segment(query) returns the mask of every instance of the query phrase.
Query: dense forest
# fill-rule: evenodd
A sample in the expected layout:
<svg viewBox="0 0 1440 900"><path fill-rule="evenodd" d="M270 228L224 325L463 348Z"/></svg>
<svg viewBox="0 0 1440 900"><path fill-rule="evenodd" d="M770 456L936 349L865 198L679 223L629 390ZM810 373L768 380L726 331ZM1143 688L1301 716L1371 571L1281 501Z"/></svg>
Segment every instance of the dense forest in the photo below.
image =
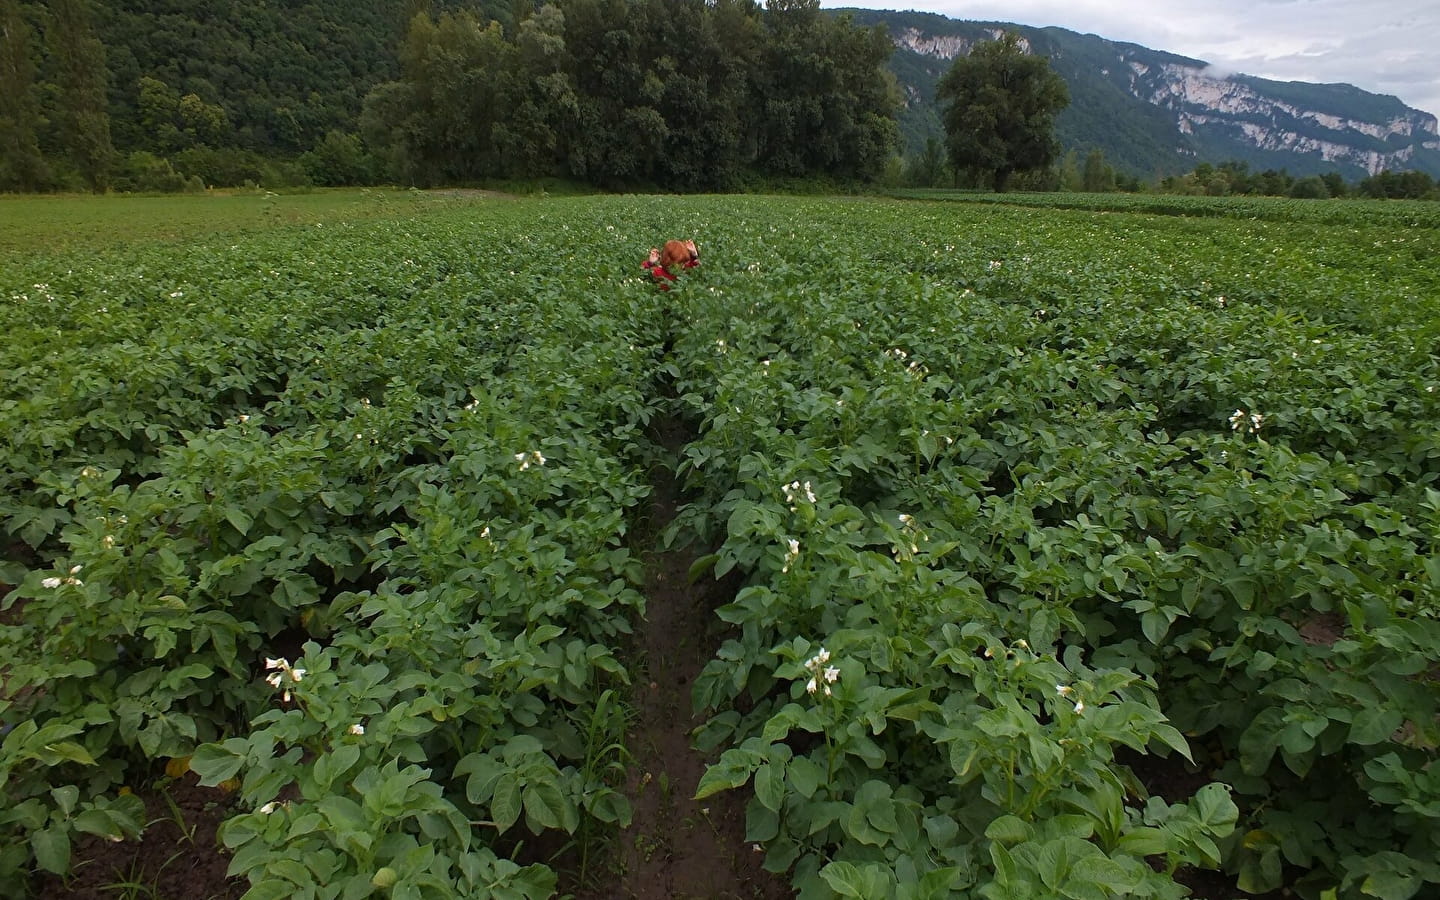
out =
<svg viewBox="0 0 1440 900"><path fill-rule="evenodd" d="M824 177L874 179L897 148L898 92L885 66L892 47L883 30L821 13L813 0L581 0L461 2L457 0L126 0L122 2L0 0L0 190L176 190L184 187L395 182L421 185L554 176L607 187L650 186L681 190L728 188L756 179Z"/></svg>

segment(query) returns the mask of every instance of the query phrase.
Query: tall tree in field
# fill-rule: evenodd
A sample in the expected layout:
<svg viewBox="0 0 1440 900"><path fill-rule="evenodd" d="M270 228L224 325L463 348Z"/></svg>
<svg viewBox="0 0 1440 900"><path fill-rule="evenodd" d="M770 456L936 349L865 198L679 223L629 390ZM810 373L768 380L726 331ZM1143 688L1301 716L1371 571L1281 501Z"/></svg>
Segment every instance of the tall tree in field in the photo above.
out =
<svg viewBox="0 0 1440 900"><path fill-rule="evenodd" d="M34 91L36 68L31 55L31 30L24 18L18 0L0 0L0 190L34 191L42 187L48 178L47 168L38 146L39 106Z"/></svg>
<svg viewBox="0 0 1440 900"><path fill-rule="evenodd" d="M114 151L111 141L106 91L108 78L104 46L94 32L87 0L50 0L50 22L47 35L58 93L55 117L62 141L74 164L93 191L100 193L107 189Z"/></svg>
<svg viewBox="0 0 1440 900"><path fill-rule="evenodd" d="M1082 178L1083 189L1088 192L1109 192L1115 190L1115 174L1113 169L1105 163L1103 150L1097 148L1091 150L1085 161Z"/></svg>
<svg viewBox="0 0 1440 900"><path fill-rule="evenodd" d="M1055 115L1069 104L1069 92L1063 80L1050 68L1048 59L1027 54L1017 33L1007 32L1000 39L978 44L968 56L959 57L939 83L937 95L942 104L947 147L954 169L990 173L997 192L1003 192L1013 174L1048 167L1061 150L1054 134Z"/></svg>
<svg viewBox="0 0 1440 900"><path fill-rule="evenodd" d="M928 137L923 152L910 163L906 180L909 185L919 187L941 187L944 180L946 160L943 144L936 137Z"/></svg>

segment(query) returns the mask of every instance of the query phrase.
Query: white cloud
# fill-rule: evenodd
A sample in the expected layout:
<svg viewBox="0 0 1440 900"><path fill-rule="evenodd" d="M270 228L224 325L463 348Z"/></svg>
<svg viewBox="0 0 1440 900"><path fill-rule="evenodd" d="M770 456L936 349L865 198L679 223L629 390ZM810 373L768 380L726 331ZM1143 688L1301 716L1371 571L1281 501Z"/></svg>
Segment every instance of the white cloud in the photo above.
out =
<svg viewBox="0 0 1440 900"><path fill-rule="evenodd" d="M924 0L906 7L962 19L1011 22L1036 26L1057 26L1207 61L1221 70L1280 80L1349 83L1370 92L1395 95L1409 105L1440 116L1440 68L1434 64L1434 50L1440 46L1440 4L1430 0L1377 0L1366 5L1345 0L1213 0L1205 4L1167 0L1124 5L1096 0L978 0ZM822 0L822 6L856 6L854 2Z"/></svg>

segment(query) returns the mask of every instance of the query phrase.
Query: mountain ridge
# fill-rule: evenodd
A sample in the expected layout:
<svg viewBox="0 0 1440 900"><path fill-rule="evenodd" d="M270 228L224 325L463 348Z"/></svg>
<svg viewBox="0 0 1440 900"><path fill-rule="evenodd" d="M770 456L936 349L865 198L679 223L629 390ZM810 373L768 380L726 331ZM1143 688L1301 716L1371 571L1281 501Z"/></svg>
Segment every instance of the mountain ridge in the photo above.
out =
<svg viewBox="0 0 1440 900"><path fill-rule="evenodd" d="M856 24L885 26L896 48L890 64L905 98L900 120L908 154L920 151L927 138L943 136L934 94L937 81L958 55L1006 30L1019 33L1028 51L1046 56L1070 89L1072 104L1057 117L1057 135L1065 149L1085 153L1098 148L1115 168L1143 177L1182 173L1201 163L1243 162L1255 169L1284 169L1299 176L1337 171L1352 180L1384 170L1416 169L1440 177L1440 128L1434 115L1408 106L1392 95L1372 93L1350 84L1278 81L1240 73L1225 73L1203 60L1059 27L954 19L940 14L847 8L832 11L850 15Z"/></svg>

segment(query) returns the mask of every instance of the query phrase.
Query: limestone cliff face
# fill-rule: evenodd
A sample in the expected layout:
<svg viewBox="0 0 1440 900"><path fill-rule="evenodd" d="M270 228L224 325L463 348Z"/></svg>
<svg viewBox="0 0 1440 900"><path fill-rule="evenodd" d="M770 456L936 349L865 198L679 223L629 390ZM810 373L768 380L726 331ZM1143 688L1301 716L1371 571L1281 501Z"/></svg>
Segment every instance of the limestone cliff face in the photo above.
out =
<svg viewBox="0 0 1440 900"><path fill-rule="evenodd" d="M952 60L957 56L968 55L976 40L956 34L946 35L928 35L915 28L906 28L894 35L894 40L897 46L904 47L918 54L937 57L946 60ZM998 39L1003 33L1003 29L991 28L983 31L983 39ZM1029 42L1023 39L1020 44L1026 52L1030 52Z"/></svg>
<svg viewBox="0 0 1440 900"><path fill-rule="evenodd" d="M911 124L901 121L909 140L939 133L934 101L935 83L956 57L969 54L976 43L997 38L1007 29L1020 33L1025 51L1046 55L1070 88L1072 104L1057 121L1062 143L1076 148L1102 147L1108 159L1130 163L1131 170L1184 169L1199 161L1244 160L1259 168L1285 168L1297 175L1338 169L1351 176L1390 170L1420 169L1440 177L1440 133L1435 116L1406 106L1394 97L1368 93L1350 85L1280 82L1221 72L1199 60L1061 29L961 21L931 14L853 10L858 23L885 25L897 48L891 65L903 87Z"/></svg>
<svg viewBox="0 0 1440 900"><path fill-rule="evenodd" d="M1178 133L1189 136L1204 128L1226 129L1258 149L1316 155L1328 162L1350 163L1372 174L1385 169L1411 168L1417 149L1440 150L1436 116L1410 108L1398 114L1360 118L1301 105L1270 95L1253 81L1212 72L1208 68L1169 63L1154 67L1129 59L1133 96L1172 112Z"/></svg>

